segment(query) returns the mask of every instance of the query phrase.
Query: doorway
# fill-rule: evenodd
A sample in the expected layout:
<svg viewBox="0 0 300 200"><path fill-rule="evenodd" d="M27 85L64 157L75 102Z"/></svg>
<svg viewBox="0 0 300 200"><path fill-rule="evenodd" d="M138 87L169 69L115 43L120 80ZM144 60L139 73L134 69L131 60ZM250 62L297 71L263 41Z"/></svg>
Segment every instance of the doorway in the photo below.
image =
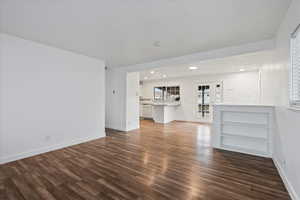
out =
<svg viewBox="0 0 300 200"><path fill-rule="evenodd" d="M222 96L223 91L222 86L222 82L220 81L216 81L218 82L209 82L205 83L197 84L197 98L196 103L197 101L196 110L196 117L202 122L211 122L212 120L213 108L213 104L220 103L222 103Z"/></svg>

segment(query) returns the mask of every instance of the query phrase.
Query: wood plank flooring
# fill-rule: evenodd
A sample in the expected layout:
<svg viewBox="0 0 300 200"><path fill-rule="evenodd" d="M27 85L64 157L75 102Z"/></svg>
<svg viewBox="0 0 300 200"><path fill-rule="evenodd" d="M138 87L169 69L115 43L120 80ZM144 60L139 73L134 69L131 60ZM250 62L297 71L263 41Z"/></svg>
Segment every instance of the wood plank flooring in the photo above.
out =
<svg viewBox="0 0 300 200"><path fill-rule="evenodd" d="M194 199L213 200L281 200L290 199L271 159L224 151L215 150L210 147L210 126L195 123L173 122L166 125L156 124L151 121L146 120L141 122L141 129L124 134L114 131L108 131L108 137L81 144L6 164L0 166L0 199L11 200L39 200L43 199L52 200L71 200L126 199L130 200L139 199L155 200L159 199L186 200Z"/></svg>

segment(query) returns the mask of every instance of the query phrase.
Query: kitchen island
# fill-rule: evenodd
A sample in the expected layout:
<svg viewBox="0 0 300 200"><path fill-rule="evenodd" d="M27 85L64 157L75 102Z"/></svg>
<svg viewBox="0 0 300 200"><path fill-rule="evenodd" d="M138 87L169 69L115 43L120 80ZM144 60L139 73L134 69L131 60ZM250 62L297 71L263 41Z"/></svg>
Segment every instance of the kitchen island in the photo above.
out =
<svg viewBox="0 0 300 200"><path fill-rule="evenodd" d="M175 111L176 109L180 104L180 102L153 102L152 104L152 108L153 120L157 123L168 123L174 120Z"/></svg>

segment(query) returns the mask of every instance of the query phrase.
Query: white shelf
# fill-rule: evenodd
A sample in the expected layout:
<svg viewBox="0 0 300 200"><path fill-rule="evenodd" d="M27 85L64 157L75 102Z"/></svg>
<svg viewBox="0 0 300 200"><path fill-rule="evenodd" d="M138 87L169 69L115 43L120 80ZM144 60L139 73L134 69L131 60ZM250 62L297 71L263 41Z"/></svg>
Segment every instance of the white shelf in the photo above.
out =
<svg viewBox="0 0 300 200"><path fill-rule="evenodd" d="M254 155L262 156L266 156L266 157L268 156L268 152L253 150L254 149L243 148L234 146L226 145L222 144L221 147L222 145L222 149L231 151L244 153Z"/></svg>
<svg viewBox="0 0 300 200"><path fill-rule="evenodd" d="M268 124L262 123L245 122L240 121L223 121L222 125L227 125L242 126L257 126L261 127L268 128Z"/></svg>
<svg viewBox="0 0 300 200"><path fill-rule="evenodd" d="M253 136L241 135L234 134L222 132L221 137L236 137L248 139L259 140L267 142L268 138L264 137Z"/></svg>
<svg viewBox="0 0 300 200"><path fill-rule="evenodd" d="M264 139L258 139L245 137L227 136L223 137L221 134L221 146L223 146L232 147L230 148L238 151L239 150L243 150L244 153L247 150L254 152L262 152L267 153L268 149L268 141Z"/></svg>
<svg viewBox="0 0 300 200"><path fill-rule="evenodd" d="M273 121L274 119L274 110L272 107L252 106L222 106L220 105L215 107L213 114L214 116L214 121L213 128L214 134L212 138L212 144L214 147L232 151L240 152L255 155L267 157L271 157L273 153L272 149L273 143L272 137L274 125Z"/></svg>

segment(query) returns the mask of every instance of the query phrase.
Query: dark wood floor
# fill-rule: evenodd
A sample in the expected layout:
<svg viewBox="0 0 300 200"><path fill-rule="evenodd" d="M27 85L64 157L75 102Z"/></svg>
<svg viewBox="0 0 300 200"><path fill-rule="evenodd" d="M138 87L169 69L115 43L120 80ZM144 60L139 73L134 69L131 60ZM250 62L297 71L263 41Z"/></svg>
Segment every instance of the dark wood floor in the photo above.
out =
<svg viewBox="0 0 300 200"><path fill-rule="evenodd" d="M236 153L217 150L213 150L210 146L210 126L193 123L173 122L167 125L154 124L150 121L142 121L140 130L130 132L126 134L109 131L108 137L90 142L51 152L0 166L0 199L11 199L15 200L22 199L30 200L43 199L79 200L84 199L92 200L99 199L126 199L130 200L139 199L179 199L188 200L192 199L215 200L279 200L290 199L277 172L271 159L268 159Z"/></svg>

